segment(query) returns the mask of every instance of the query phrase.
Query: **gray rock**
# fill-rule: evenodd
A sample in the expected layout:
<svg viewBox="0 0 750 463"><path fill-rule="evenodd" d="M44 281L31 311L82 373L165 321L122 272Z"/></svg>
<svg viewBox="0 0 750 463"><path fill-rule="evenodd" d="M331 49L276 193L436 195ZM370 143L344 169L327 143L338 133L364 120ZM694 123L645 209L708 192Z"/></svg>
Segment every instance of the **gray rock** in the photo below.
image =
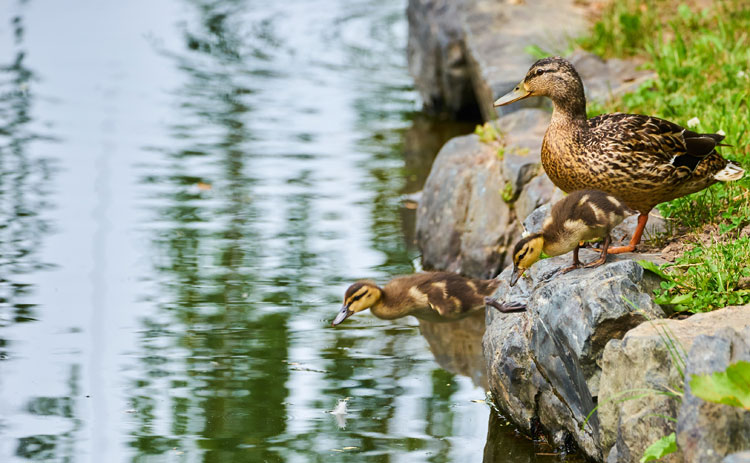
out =
<svg viewBox="0 0 750 463"><path fill-rule="evenodd" d="M723 457L737 451L750 449L750 411L736 407L704 401L693 394L689 383L692 375L707 374L725 370L731 364L741 360L750 361L750 345L747 341L750 329L746 318L738 321L737 327L745 326L745 333L737 332L734 328L726 327L719 330L713 335L701 335L696 338L690 349L686 365L685 391L678 415L677 430L677 442L683 454L685 463L719 463Z"/></svg>
<svg viewBox="0 0 750 463"><path fill-rule="evenodd" d="M512 225L514 216L508 204L503 201L501 194L504 185L501 162L496 153L496 147L480 142L476 134L455 138L445 144L437 156L423 190L422 198L417 211L416 238L422 252L423 266L428 269L438 269L456 272L470 276L487 278L496 275L503 264L508 243L517 232Z"/></svg>
<svg viewBox="0 0 750 463"><path fill-rule="evenodd" d="M577 49L568 59L575 67L584 83L584 89L588 100L603 103L615 97L635 90L648 79L652 79L657 76L653 71L638 69L640 62L632 60L611 59L606 62L596 55Z"/></svg>
<svg viewBox="0 0 750 463"><path fill-rule="evenodd" d="M541 231L544 221L547 217L551 208L552 202L540 206L536 209L523 220L523 227L525 231L530 234L537 233Z"/></svg>
<svg viewBox="0 0 750 463"><path fill-rule="evenodd" d="M512 199L514 201L527 183L541 171L540 155L543 136L549 124L550 116L547 112L537 109L525 109L504 116L496 121L496 127L504 134L503 177L506 183L511 185Z"/></svg>
<svg viewBox="0 0 750 463"><path fill-rule="evenodd" d="M465 7L463 0L410 0L407 9L409 32L407 50L409 69L422 99L425 111L435 114L446 113L457 119L465 119L477 114L478 110L465 53L463 32L460 18Z"/></svg>
<svg viewBox="0 0 750 463"><path fill-rule="evenodd" d="M611 233L613 244L617 245L629 242L637 226L638 215L637 213L628 217L619 225L613 229ZM666 220L657 209L653 209L649 214L649 218L644 231L642 239L647 241L660 235L666 233Z"/></svg>
<svg viewBox="0 0 750 463"><path fill-rule="evenodd" d="M638 461L647 447L658 438L675 431L675 423L664 417L676 417L680 406L679 401L658 392L683 389L683 378L674 364L675 351L668 348L668 338L673 339L679 353L684 356L690 349L697 337L703 334L713 335L725 327L746 327L750 314L750 306L736 308L728 308L704 314L697 314L685 320L659 320L642 324L631 330L620 340L612 340L607 343L600 363L602 372L599 388L599 405L598 413L601 426L601 445L608 455L607 462L631 462ZM668 457L665 461L682 461L682 454L679 452ZM623 401L614 399L638 395L639 390L644 396ZM712 424L708 432L715 434L718 429ZM746 337L750 332L745 328Z"/></svg>
<svg viewBox="0 0 750 463"><path fill-rule="evenodd" d="M530 109L507 115L494 123L503 136L502 143L482 143L475 134L454 138L444 145L433 164L430 174L424 186L417 212L416 239L423 253L424 268L453 271L474 277L488 278L496 275L510 260L507 250L520 235L521 230L511 206L502 198L505 187L509 182L517 192L538 169L540 141L549 117L544 111ZM503 145L506 153L500 158L497 151Z"/></svg>
<svg viewBox="0 0 750 463"><path fill-rule="evenodd" d="M597 418L590 421L583 430L581 428L588 414L594 407L593 397L598 389L600 371L597 365L607 340L624 336L626 331L650 317L664 316L661 310L649 296L659 280L631 260L612 255L612 261L596 269L581 269L561 275L559 269L570 265L572 258L569 254L537 262L512 289L507 284L512 268L505 269L499 277L503 282L495 295L500 301L527 303L528 312L520 314L505 314L489 309L487 313L487 328L483 340L485 358L487 362L490 387L497 404L510 419L527 433L536 419L555 445L562 445L571 438L591 458L601 460ZM593 260L598 254L582 249L581 260ZM626 303L626 299L633 302L639 310Z"/></svg>
<svg viewBox="0 0 750 463"><path fill-rule="evenodd" d="M573 0L530 0L520 4L514 4L492 0L466 0L462 9L462 16L456 19L462 22L467 59L474 86L474 90L481 113L485 120L493 119L497 113L493 105L494 100L513 89L525 75L529 67L535 60L525 49L531 44L539 45L542 49L557 51L565 47L568 39L579 36L587 29L588 25L584 17L584 10ZM505 114L524 107L549 106L549 101L539 98L528 98L512 105L500 108L498 114Z"/></svg>
<svg viewBox="0 0 750 463"><path fill-rule="evenodd" d="M722 463L750 463L750 451L743 451L726 456L722 461Z"/></svg>
<svg viewBox="0 0 750 463"><path fill-rule="evenodd" d="M517 217L525 221L536 209L545 204L561 199L565 193L554 185L545 173L541 173L529 181L520 193L518 198L514 204ZM545 214L548 209L544 209ZM540 222L539 228L542 226Z"/></svg>

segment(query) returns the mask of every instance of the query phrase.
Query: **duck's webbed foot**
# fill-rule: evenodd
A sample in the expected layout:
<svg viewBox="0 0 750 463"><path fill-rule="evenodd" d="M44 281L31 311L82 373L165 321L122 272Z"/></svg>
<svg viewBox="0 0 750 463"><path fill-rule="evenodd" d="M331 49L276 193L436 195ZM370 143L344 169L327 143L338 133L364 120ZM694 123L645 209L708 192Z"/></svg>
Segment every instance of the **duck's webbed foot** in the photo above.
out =
<svg viewBox="0 0 750 463"><path fill-rule="evenodd" d="M485 297L484 301L486 306L490 306L504 313L522 312L527 310L524 304L514 302L508 303L501 303L494 298L489 297Z"/></svg>
<svg viewBox="0 0 750 463"><path fill-rule="evenodd" d="M560 273L563 274L564 274L579 268L583 268L584 267L581 263L577 263L565 268L561 269Z"/></svg>
<svg viewBox="0 0 750 463"><path fill-rule="evenodd" d="M579 250L580 246L580 244L574 248L573 253L573 265L570 266L561 270L561 274L564 274L576 269L581 268L583 265L580 261L578 257Z"/></svg>
<svg viewBox="0 0 750 463"><path fill-rule="evenodd" d="M601 250L601 254L600 258L588 264L584 265L584 268L594 268L603 265L606 261L608 253L610 249L609 246L611 242L611 238L610 235L607 235L603 243Z"/></svg>

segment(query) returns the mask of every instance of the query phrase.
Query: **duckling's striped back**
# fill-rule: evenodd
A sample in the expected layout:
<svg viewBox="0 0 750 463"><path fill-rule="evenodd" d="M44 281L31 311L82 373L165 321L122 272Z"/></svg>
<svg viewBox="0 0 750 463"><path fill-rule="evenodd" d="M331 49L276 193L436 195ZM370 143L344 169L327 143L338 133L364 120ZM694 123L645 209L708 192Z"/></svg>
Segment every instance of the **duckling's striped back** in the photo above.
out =
<svg viewBox="0 0 750 463"><path fill-rule="evenodd" d="M561 248L567 248L576 242L599 238L603 238L626 217L634 212L620 200L614 196L599 190L579 190L571 193L554 205L550 211L550 215L544 223L542 232L546 245L556 247L555 244L559 244Z"/></svg>

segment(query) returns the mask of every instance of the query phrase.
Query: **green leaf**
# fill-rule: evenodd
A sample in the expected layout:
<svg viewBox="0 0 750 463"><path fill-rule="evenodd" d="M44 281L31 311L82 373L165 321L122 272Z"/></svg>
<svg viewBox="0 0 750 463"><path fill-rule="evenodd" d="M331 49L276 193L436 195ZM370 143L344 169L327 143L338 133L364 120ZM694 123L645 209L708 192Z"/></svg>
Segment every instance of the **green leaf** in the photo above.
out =
<svg viewBox="0 0 750 463"><path fill-rule="evenodd" d="M668 275L656 264L650 261L640 260L636 262L646 270L650 271L656 274L662 278L666 280L672 281L672 278Z"/></svg>
<svg viewBox="0 0 750 463"><path fill-rule="evenodd" d="M671 299L669 303L672 304L682 304L688 302L692 300L692 293L689 293L685 294L681 294L676 296Z"/></svg>
<svg viewBox="0 0 750 463"><path fill-rule="evenodd" d="M653 443L645 450L640 462L643 463L660 459L669 454L673 453L677 450L675 433L674 432L669 435L665 436Z"/></svg>
<svg viewBox="0 0 750 463"><path fill-rule="evenodd" d="M711 402L725 404L750 410L750 362L744 361L739 361L729 366L725 371L717 372L707 375L691 375L690 386L693 394L702 399Z"/></svg>

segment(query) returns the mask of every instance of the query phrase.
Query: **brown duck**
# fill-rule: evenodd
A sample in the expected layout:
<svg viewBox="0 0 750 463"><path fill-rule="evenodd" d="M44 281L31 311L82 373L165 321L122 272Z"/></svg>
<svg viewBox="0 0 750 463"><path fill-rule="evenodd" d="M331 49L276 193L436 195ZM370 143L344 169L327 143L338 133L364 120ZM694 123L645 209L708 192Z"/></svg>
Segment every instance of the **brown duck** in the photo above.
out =
<svg viewBox="0 0 750 463"><path fill-rule="evenodd" d="M550 124L543 139L541 158L544 169L554 184L566 192L589 188L601 190L614 195L640 214L637 227L629 245L610 249L610 253L630 252L639 243L651 209L658 204L699 191L718 181L740 180L744 173L743 169L723 158L715 149L725 137L720 134L702 134L691 131L669 121L650 116L619 113L601 115L587 120L583 83L574 67L565 59L558 57L542 59L533 64L522 81L513 90L496 101L494 106L499 106L532 96L545 96L551 99L554 107Z"/></svg>
<svg viewBox="0 0 750 463"><path fill-rule="evenodd" d="M453 273L443 272L426 272L394 278L382 288L372 281L359 281L351 285L346 291L342 308L331 324L336 326L354 314L369 309L376 317L389 320L411 315L421 319L432 321L448 321L462 318L472 313L485 308L485 297L492 295L500 284L500 280L469 279ZM521 310L522 306L512 305L503 305L498 309L504 312L512 312Z"/></svg>

